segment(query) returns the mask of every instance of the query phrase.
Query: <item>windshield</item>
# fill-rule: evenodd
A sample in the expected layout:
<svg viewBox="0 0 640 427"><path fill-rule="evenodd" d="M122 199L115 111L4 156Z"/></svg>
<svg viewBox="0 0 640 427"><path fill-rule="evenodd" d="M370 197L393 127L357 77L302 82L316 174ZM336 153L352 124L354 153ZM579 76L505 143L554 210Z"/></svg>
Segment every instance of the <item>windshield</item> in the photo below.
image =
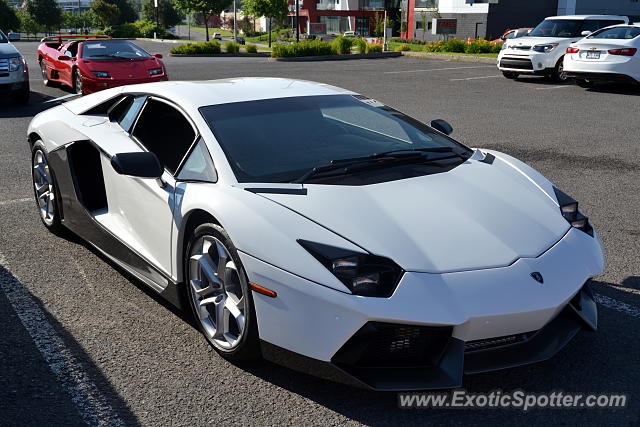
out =
<svg viewBox="0 0 640 427"><path fill-rule="evenodd" d="M141 59L150 57L150 54L132 43L124 40L102 40L100 41L88 41L83 43L82 52L82 58L89 59L109 60L128 59Z"/></svg>
<svg viewBox="0 0 640 427"><path fill-rule="evenodd" d="M372 155L395 150L448 149L465 159L471 155L471 150L425 125L373 100L362 100L350 95L328 95L271 99L207 106L200 110L224 151L239 182L292 182L313 168L326 165L332 161ZM430 172L418 171L409 176L419 176ZM396 177L377 181L400 179ZM377 170L377 175L385 172Z"/></svg>
<svg viewBox="0 0 640 427"><path fill-rule="evenodd" d="M529 36L534 37L565 37L563 38L579 37L581 32L584 21L580 20L555 20L545 20L541 23L529 33Z"/></svg>
<svg viewBox="0 0 640 427"><path fill-rule="evenodd" d="M4 33L1 30L0 32L0 43L8 43L8 40Z"/></svg>
<svg viewBox="0 0 640 427"><path fill-rule="evenodd" d="M632 39L640 36L640 27L634 27L630 26L628 27L618 27L605 29L600 31L593 34L588 37L590 39Z"/></svg>

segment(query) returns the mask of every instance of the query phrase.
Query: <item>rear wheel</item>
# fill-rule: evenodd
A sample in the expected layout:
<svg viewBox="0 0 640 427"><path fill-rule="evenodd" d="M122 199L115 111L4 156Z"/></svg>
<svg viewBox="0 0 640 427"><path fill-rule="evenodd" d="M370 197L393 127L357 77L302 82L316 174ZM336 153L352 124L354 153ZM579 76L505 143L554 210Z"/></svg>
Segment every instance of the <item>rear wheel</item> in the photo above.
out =
<svg viewBox="0 0 640 427"><path fill-rule="evenodd" d="M41 219L46 228L53 233L60 233L63 227L60 220L60 214L57 195L57 185L53 171L50 165L42 142L38 140L34 145L32 152L32 178L35 198Z"/></svg>
<svg viewBox="0 0 640 427"><path fill-rule="evenodd" d="M223 228L214 224L204 224L196 228L187 248L185 260L186 285L188 289L188 299L199 328L207 340L221 356L229 360L237 361L257 359L260 355L257 324L251 291L249 289L245 272L234 245Z"/></svg>
<svg viewBox="0 0 640 427"><path fill-rule="evenodd" d="M594 86L593 81L592 81L585 79L576 79L575 82L579 87L586 88L590 88Z"/></svg>
<svg viewBox="0 0 640 427"><path fill-rule="evenodd" d="M518 78L519 77L519 73L515 72L512 72L504 71L503 74L505 78L514 80Z"/></svg>

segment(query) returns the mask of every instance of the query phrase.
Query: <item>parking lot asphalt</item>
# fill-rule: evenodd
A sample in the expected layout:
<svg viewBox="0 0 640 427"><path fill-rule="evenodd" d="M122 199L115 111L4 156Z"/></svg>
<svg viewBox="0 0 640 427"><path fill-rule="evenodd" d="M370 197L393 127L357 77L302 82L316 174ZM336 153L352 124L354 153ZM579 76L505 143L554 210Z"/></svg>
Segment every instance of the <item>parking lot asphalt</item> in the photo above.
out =
<svg viewBox="0 0 640 427"><path fill-rule="evenodd" d="M528 392L626 393L629 397L627 409L533 409L525 413L514 409L402 410L397 408L397 394L358 390L311 377L265 362L238 366L222 360L191 325L189 317L174 309L77 240L50 235L41 224L32 199L29 150L25 133L32 116L48 107L43 101L70 93L60 88L44 88L35 61L36 43L15 43L30 65L33 96L29 106L19 107L0 101L0 333L0 425L76 425L84 423L110 425L307 424L478 425L492 423L507 425L640 425L640 377L638 328L640 324L640 119L640 90L622 86L585 90L573 85L559 85L537 77L506 81L493 65L406 58L350 61L278 63L259 58L165 58L170 79L211 79L241 76L280 76L325 82L366 94L421 120L446 119L454 126L453 136L469 146L496 149L522 159L552 180L557 186L578 200L602 236L607 256L606 273L596 280L594 290L600 305L599 331L581 334L553 359L536 365L465 378L464 389L473 392L521 389ZM173 44L139 42L148 51L166 53Z"/></svg>

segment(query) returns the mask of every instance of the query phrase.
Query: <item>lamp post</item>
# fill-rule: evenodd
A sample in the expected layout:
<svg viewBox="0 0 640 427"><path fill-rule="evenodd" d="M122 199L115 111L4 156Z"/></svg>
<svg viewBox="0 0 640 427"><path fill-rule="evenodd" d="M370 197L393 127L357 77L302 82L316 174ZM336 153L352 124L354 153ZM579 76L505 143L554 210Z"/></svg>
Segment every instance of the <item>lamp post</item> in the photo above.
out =
<svg viewBox="0 0 640 427"><path fill-rule="evenodd" d="M159 27L159 17L158 4L158 0L154 0L154 4L156 17L156 27L154 30L154 39L157 39L157 31Z"/></svg>
<svg viewBox="0 0 640 427"><path fill-rule="evenodd" d="M236 0L233 0L233 36L234 42L237 42L237 13Z"/></svg>
<svg viewBox="0 0 640 427"><path fill-rule="evenodd" d="M301 41L299 40L300 36L299 31L300 26L299 25L299 0L295 0L295 16L296 36L296 42L297 42Z"/></svg>

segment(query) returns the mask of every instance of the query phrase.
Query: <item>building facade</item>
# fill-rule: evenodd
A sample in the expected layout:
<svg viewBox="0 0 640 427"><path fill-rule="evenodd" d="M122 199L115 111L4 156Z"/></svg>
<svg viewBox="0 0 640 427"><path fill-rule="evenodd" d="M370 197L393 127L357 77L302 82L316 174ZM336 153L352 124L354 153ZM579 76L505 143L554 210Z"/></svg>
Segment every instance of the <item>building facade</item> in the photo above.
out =
<svg viewBox="0 0 640 427"><path fill-rule="evenodd" d="M534 27L546 17L557 15L608 14L629 16L632 22L640 22L640 0L405 0L402 11L406 16L406 31L403 32L402 37L429 41L440 40L442 36L432 34L432 21L434 17L457 19L457 32L450 36L463 39L478 38L497 39L508 29L527 27Z"/></svg>

